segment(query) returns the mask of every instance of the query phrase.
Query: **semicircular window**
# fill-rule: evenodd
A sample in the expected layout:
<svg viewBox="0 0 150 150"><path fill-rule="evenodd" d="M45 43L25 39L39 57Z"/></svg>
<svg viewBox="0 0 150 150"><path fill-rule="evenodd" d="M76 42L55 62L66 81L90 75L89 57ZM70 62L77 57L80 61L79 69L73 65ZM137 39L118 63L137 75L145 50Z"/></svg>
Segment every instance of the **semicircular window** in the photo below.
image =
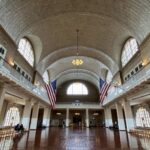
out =
<svg viewBox="0 0 150 150"><path fill-rule="evenodd" d="M67 95L88 95L88 90L86 86L84 84L79 82L74 82L76 83L72 83L71 86L70 84L67 90Z"/></svg>
<svg viewBox="0 0 150 150"><path fill-rule="evenodd" d="M28 63L32 66L34 65L34 54L32 46L30 42L28 42L30 41L25 38L22 38L19 43L18 48L18 50L23 57L25 58Z"/></svg>
<svg viewBox="0 0 150 150"><path fill-rule="evenodd" d="M137 43L136 39L132 38L129 38L125 44L123 48L121 60L122 62L122 67L124 67L131 59L136 53L139 49L138 43Z"/></svg>

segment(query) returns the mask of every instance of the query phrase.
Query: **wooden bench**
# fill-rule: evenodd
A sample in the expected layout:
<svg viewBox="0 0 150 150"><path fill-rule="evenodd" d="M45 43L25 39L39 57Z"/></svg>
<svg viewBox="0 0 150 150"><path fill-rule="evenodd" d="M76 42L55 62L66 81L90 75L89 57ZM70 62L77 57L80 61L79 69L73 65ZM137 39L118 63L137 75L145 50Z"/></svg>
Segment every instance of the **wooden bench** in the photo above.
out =
<svg viewBox="0 0 150 150"><path fill-rule="evenodd" d="M8 136L12 136L14 134L14 130L13 127L9 126L5 126L7 127L1 127L0 130L0 138L7 137Z"/></svg>
<svg viewBox="0 0 150 150"><path fill-rule="evenodd" d="M130 130L130 133L134 135L137 135L141 137L146 137L150 138L150 129L144 128L146 129L140 128L137 128Z"/></svg>

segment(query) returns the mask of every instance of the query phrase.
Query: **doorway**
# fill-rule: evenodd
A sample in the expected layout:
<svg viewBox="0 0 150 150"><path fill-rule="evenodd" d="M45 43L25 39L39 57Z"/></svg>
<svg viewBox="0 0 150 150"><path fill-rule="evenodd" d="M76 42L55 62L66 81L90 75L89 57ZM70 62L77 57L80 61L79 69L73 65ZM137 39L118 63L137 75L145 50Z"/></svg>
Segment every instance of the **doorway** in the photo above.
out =
<svg viewBox="0 0 150 150"><path fill-rule="evenodd" d="M77 127L82 125L81 122L82 124L82 119L81 115L74 115L73 118L73 122L74 126L76 126Z"/></svg>

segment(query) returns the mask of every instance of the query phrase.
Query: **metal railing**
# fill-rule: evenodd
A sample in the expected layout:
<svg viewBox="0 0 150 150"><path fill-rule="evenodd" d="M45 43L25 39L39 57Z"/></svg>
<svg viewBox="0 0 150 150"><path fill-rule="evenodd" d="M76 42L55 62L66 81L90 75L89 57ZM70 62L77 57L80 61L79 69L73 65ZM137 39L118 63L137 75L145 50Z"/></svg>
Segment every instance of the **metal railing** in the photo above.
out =
<svg viewBox="0 0 150 150"><path fill-rule="evenodd" d="M41 89L34 85L29 81L22 75L18 72L6 61L2 58L0 56L0 73L4 76L8 78L12 81L13 81L17 84L24 88L33 94L37 96L41 99L48 103L49 103L48 97L46 91L42 91Z"/></svg>
<svg viewBox="0 0 150 150"><path fill-rule="evenodd" d="M116 89L112 92L111 91L109 92L108 90L108 94L107 96L104 100L103 105L105 105L109 103L110 102L111 102L119 97L123 96L123 94L124 94L138 85L139 85L143 82L148 80L149 78L150 80L150 64L148 64L142 68L139 72L134 75L127 81L122 85L119 86L114 88Z"/></svg>
<svg viewBox="0 0 150 150"><path fill-rule="evenodd" d="M17 84L24 88L33 94L37 96L41 99L48 103L49 103L49 100L45 89L45 91L42 90L38 87L34 85L30 82L23 76L18 72L7 62L2 58L0 56L0 73L4 76L15 82ZM126 93L126 92L130 90L144 81L148 80L150 77L150 64L148 64L141 70L136 74L132 76L129 80L124 83L124 84L117 87L115 87L115 91L111 92L111 90L105 99L103 105L105 105L110 102L111 102L116 99L116 98L121 96Z"/></svg>

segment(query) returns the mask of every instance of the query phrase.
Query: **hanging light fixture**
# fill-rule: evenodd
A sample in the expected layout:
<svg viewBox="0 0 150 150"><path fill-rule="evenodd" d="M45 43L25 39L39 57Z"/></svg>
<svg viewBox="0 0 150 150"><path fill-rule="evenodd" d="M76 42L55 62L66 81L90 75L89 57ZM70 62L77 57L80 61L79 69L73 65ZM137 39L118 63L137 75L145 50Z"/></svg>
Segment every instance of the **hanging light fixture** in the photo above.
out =
<svg viewBox="0 0 150 150"><path fill-rule="evenodd" d="M78 29L76 30L77 34L77 47L76 51L77 49L76 54L76 58L72 60L72 64L76 66L82 65L84 63L83 60L79 58L79 54L78 43L78 36L79 30Z"/></svg>

